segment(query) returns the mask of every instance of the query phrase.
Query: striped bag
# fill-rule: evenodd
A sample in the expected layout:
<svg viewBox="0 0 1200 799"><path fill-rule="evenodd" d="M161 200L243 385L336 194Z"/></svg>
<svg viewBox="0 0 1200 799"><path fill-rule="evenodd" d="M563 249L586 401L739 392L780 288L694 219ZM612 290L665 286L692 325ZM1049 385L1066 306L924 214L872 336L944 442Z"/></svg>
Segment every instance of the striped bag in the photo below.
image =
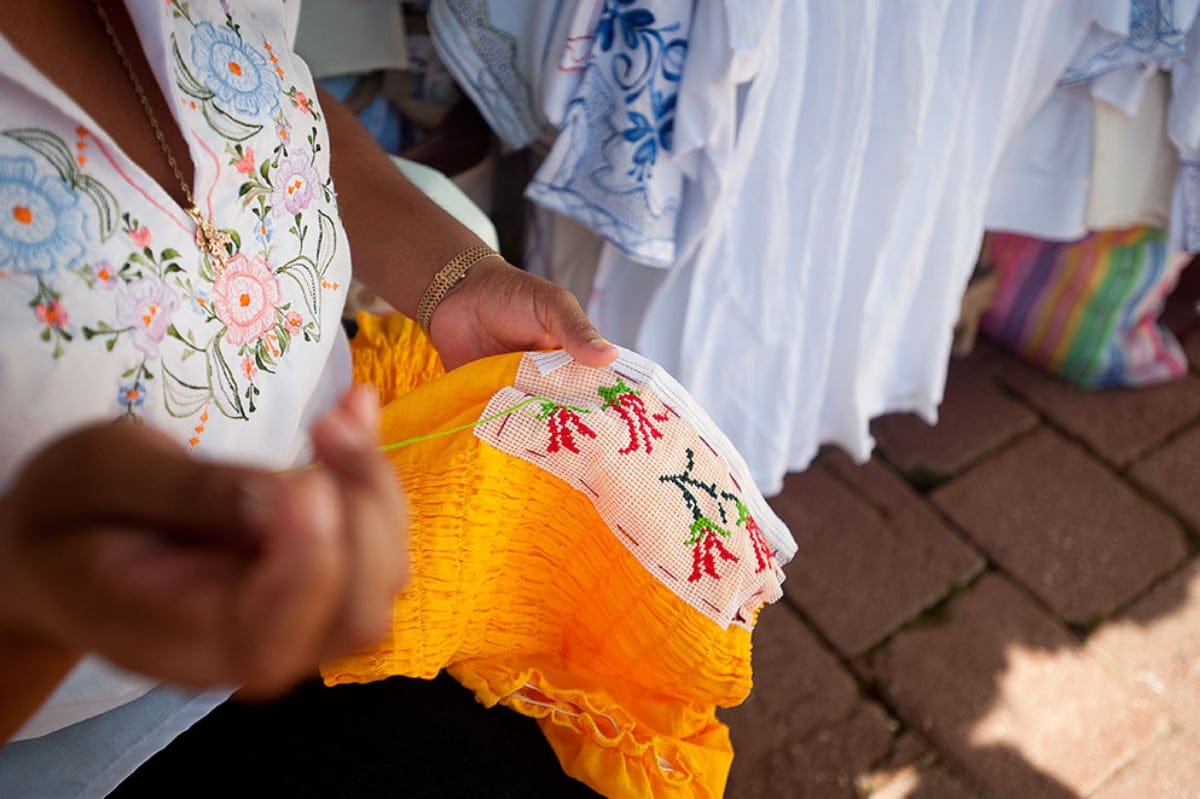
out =
<svg viewBox="0 0 1200 799"><path fill-rule="evenodd" d="M985 238L981 261L997 269L1001 277L997 296L982 320L982 328L990 337L1025 360L1086 388L1140 386L1180 378L1187 372L1187 361L1175 337L1157 321L1166 299L1175 286L1187 257L1168 254L1163 230L1139 226L1131 229L1095 232L1076 242L1052 242L1010 233L991 233Z"/></svg>

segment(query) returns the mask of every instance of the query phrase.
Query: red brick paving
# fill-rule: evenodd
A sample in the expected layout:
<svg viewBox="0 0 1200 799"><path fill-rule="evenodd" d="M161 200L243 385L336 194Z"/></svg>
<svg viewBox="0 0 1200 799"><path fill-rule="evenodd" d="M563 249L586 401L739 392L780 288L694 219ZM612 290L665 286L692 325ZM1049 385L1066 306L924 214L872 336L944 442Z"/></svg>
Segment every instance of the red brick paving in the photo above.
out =
<svg viewBox="0 0 1200 799"><path fill-rule="evenodd" d="M818 466L801 475L789 475L782 494L771 504L797 537L807 553L787 566L784 589L842 654L853 656L865 651L983 568L982 559L962 542L933 514L925 502L877 461L857 472L871 480L873 492L864 497L826 469Z"/></svg>
<svg viewBox="0 0 1200 799"><path fill-rule="evenodd" d="M1094 795L1094 799L1200 799L1200 746L1183 736L1175 735L1161 742L1114 778Z"/></svg>
<svg viewBox="0 0 1200 799"><path fill-rule="evenodd" d="M873 789L869 794L870 799L977 799L978 795L938 766L922 769L910 766L896 773L891 780Z"/></svg>
<svg viewBox="0 0 1200 799"><path fill-rule="evenodd" d="M856 467L848 458L827 451L805 476L791 476L774 504L793 526L802 547L785 584L789 600L766 610L755 635L756 688L745 706L722 715L732 724L736 756L728 796L912 799L1083 797L1102 799L1200 797L1200 560L1184 565L1184 540L1174 519L1191 526L1200 543L1200 423L1192 412L1196 382L1144 392L1089 394L1032 373L1021 377L1006 357L985 351L951 365L951 389L941 425L930 430L890 420L878 440L887 458ZM1200 322L1177 300L1173 324L1196 366L1200 368ZM1084 645L1065 625L1127 603L1137 600L1113 617L1101 619ZM998 361L1015 393L992 395L985 378ZM963 587L979 565L975 545L988 553L994 572ZM946 477L933 495L953 519L954 531L921 490ZM845 658L841 661L813 635L809 623ZM1009 415L1021 424L997 423L996 415Z"/></svg>
<svg viewBox="0 0 1200 799"><path fill-rule="evenodd" d="M1026 406L1008 397L997 384L993 373L1001 358L989 350L984 349L951 370L937 425L931 428L914 414L899 414L882 417L872 425L872 431L887 459L911 479L919 483L932 483L953 475L1016 437L1033 429L1038 423L1038 416Z"/></svg>
<svg viewBox="0 0 1200 799"><path fill-rule="evenodd" d="M973 783L996 797L1063 797L1087 795L1151 745L1164 728L1165 718L1146 700L1110 674L1060 625L1001 576L987 575L969 591L951 601L940 616L894 637L875 659L875 669L886 697L904 721L915 727Z"/></svg>
<svg viewBox="0 0 1200 799"><path fill-rule="evenodd" d="M1187 568L1161 585L1141 601L1096 632L1089 641L1089 648L1144 694L1156 700L1167 710L1178 725L1200 739L1200 561L1193 561Z"/></svg>
<svg viewBox="0 0 1200 799"><path fill-rule="evenodd" d="M1024 397L1062 429L1084 441L1088 447L1117 467L1123 467L1150 450L1173 433L1200 418L1200 379L1193 377L1167 384L1137 389L1081 390L1065 382L1010 360L1001 367L999 374L1007 385Z"/></svg>
<svg viewBox="0 0 1200 799"><path fill-rule="evenodd" d="M1142 498L1083 450L1052 431L1041 430L934 492L934 501L994 559L1067 621L1085 623L1112 611L1150 585L1158 575L1180 562L1187 555L1183 535L1173 521Z"/></svg>
<svg viewBox="0 0 1200 799"><path fill-rule="evenodd" d="M1129 476L1178 515L1195 535L1200 535L1200 426L1196 426L1136 463L1129 472Z"/></svg>
<svg viewBox="0 0 1200 799"><path fill-rule="evenodd" d="M735 757L727 789L729 799L748 797L792 797L796 799L851 799L856 796L855 780L887 755L894 739L895 724L878 706L863 700L853 679L784 603L762 613L755 634L753 661L756 685L749 698L739 707L720 714L730 727Z"/></svg>

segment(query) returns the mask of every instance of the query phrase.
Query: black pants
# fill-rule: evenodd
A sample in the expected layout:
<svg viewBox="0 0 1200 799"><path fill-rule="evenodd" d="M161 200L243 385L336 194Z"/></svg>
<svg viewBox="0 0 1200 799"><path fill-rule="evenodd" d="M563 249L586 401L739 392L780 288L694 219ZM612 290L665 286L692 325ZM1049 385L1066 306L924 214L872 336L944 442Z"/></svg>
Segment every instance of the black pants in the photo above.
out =
<svg viewBox="0 0 1200 799"><path fill-rule="evenodd" d="M262 796L372 799L376 797L539 797L596 797L593 791L565 775L535 722L503 707L486 710L454 680L444 675L433 681L396 678L369 684L326 688L314 680L279 701L259 705L228 702L192 727L133 774L112 795L115 799Z"/></svg>

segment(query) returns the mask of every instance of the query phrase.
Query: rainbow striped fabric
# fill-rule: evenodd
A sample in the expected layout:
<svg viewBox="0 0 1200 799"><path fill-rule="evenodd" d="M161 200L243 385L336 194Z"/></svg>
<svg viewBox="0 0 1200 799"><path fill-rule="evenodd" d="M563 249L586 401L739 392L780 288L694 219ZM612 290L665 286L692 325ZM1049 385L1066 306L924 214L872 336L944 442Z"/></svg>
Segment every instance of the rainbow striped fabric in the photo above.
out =
<svg viewBox="0 0 1200 799"><path fill-rule="evenodd" d="M1187 360L1174 336L1158 323L1158 317L1187 259L1169 256L1163 230L1141 227L1132 229L1095 232L1076 242L1052 242L1010 233L989 233L984 242L981 261L998 269L1001 280L997 296L982 320L982 328L989 336L1024 359L1083 387L1139 386L1180 378L1186 373Z"/></svg>

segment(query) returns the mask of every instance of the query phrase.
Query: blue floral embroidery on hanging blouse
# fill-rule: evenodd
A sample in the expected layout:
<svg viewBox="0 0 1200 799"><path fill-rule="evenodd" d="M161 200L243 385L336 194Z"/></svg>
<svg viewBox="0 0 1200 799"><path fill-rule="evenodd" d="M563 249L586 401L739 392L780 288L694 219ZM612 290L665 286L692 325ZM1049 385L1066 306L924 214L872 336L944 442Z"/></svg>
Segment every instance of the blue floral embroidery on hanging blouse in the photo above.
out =
<svg viewBox="0 0 1200 799"><path fill-rule="evenodd" d="M605 0L597 20L590 60L553 149L527 191L527 196L541 205L571 217L599 233L631 259L656 266L674 265L676 224L684 176L668 157L672 148L678 89L687 55L692 2L656 2L653 11L634 0Z"/></svg>
<svg viewBox="0 0 1200 799"><path fill-rule="evenodd" d="M1177 26L1175 0L1132 0L1130 8L1130 33L1097 49L1085 50L1075 58L1060 80L1059 85L1070 85L1087 81L1120 69L1170 61L1183 55L1185 51L1184 42L1185 31Z"/></svg>

